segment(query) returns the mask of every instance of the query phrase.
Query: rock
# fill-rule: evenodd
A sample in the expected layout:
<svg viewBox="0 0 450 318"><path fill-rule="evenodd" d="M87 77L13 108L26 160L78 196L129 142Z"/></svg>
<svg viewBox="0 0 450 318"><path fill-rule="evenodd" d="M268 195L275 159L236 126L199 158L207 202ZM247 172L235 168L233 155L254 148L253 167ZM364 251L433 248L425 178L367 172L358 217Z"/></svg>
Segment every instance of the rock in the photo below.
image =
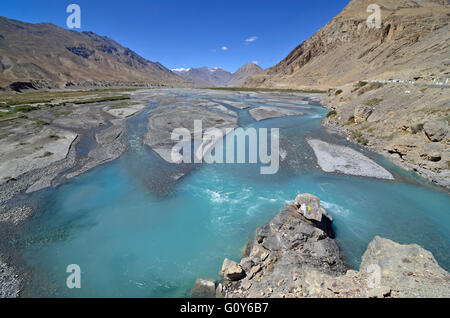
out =
<svg viewBox="0 0 450 318"><path fill-rule="evenodd" d="M215 298L216 296L216 289L215 282L213 281L207 280L200 278L198 278L195 283L191 291L190 296L192 298Z"/></svg>
<svg viewBox="0 0 450 318"><path fill-rule="evenodd" d="M245 257L241 260L240 264L244 271L247 272L249 271L254 264L254 263L250 257Z"/></svg>
<svg viewBox="0 0 450 318"><path fill-rule="evenodd" d="M225 296L223 290L223 286L220 282L217 286L215 294L215 298L224 298Z"/></svg>
<svg viewBox="0 0 450 318"><path fill-rule="evenodd" d="M312 194L300 194L296 197L295 201L297 205L300 205L299 212L306 218L311 220L315 220L320 222L322 221L322 217L324 210L320 205L320 199Z"/></svg>
<svg viewBox="0 0 450 318"><path fill-rule="evenodd" d="M431 152L427 154L427 159L430 161L435 162L439 162L441 159L441 154L439 152L433 151L435 152Z"/></svg>
<svg viewBox="0 0 450 318"><path fill-rule="evenodd" d="M434 120L436 121L432 121L425 123L424 127L424 131L428 139L433 142L439 142L443 140L447 137L448 131L448 124L446 121L438 120Z"/></svg>
<svg viewBox="0 0 450 318"><path fill-rule="evenodd" d="M360 105L356 107L354 111L354 117L355 123L357 123L358 124L366 121L372 113L373 112L372 108L369 107L364 105Z"/></svg>
<svg viewBox="0 0 450 318"><path fill-rule="evenodd" d="M396 297L422 297L429 298L442 297L446 298L450 297L450 274L440 267L433 256L430 252L415 244L407 245L402 245L387 239L379 237L375 237L368 247L362 258L362 262L360 268L360 273L373 272L373 267L378 267L380 275L380 287L374 286L379 289L382 285L385 291L390 288ZM369 266L373 266L371 271Z"/></svg>
<svg viewBox="0 0 450 318"><path fill-rule="evenodd" d="M250 270L250 271L248 275L248 279L250 280L262 269L261 265L257 264L259 265L253 266Z"/></svg>
<svg viewBox="0 0 450 318"><path fill-rule="evenodd" d="M269 253L270 252L260 245L257 244L253 246L253 247L250 254L250 258L253 260L261 262L266 260L265 259L268 257Z"/></svg>
<svg viewBox="0 0 450 318"><path fill-rule="evenodd" d="M228 259L225 259L223 263L221 273L223 277L231 281L236 281L242 279L245 275L245 273L243 269L240 264L237 263Z"/></svg>
<svg viewBox="0 0 450 318"><path fill-rule="evenodd" d="M369 289L367 296L369 298L382 298L389 297L391 294L391 290L389 287L383 286L381 287L376 288L372 289Z"/></svg>

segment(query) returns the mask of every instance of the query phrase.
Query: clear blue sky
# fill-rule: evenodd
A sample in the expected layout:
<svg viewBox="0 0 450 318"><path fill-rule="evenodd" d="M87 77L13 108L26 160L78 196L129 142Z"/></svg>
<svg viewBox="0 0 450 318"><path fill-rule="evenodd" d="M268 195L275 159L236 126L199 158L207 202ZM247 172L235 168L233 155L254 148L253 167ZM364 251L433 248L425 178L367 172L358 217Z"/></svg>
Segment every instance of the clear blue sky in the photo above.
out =
<svg viewBox="0 0 450 318"><path fill-rule="evenodd" d="M346 6L349 0L131 0L125 1L107 0L0 0L0 15L10 18L32 23L43 22L51 22L66 29L66 7L73 2L81 6L82 14L82 31L91 31L101 35L105 35L152 61L157 61L170 68L210 66L223 68L230 71L234 71L246 62L258 61L261 67L266 68L274 65L289 54L289 52L323 26ZM244 41L253 37L258 38L252 42ZM223 45L227 47L226 51L222 50Z"/></svg>

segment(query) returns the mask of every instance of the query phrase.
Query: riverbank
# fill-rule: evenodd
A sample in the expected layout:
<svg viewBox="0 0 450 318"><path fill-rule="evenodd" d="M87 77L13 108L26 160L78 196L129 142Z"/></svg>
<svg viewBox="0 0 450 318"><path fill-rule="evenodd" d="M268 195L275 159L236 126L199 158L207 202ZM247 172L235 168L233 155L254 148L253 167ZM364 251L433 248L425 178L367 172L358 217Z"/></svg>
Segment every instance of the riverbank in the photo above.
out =
<svg viewBox="0 0 450 318"><path fill-rule="evenodd" d="M302 194L297 196L293 204L289 204L273 219L258 231L254 240L250 242L239 264L225 258L221 271L223 281L215 282L199 279L191 292L191 297L264 298L367 298L441 297L446 298L450 297L450 274L441 268L431 253L417 245L401 245L387 239L376 237L372 240L363 256L359 271L349 269L345 264L339 247L335 241L331 225L332 219L321 206L320 199L310 194Z"/></svg>
<svg viewBox="0 0 450 318"><path fill-rule="evenodd" d="M401 84L370 82L362 81L331 90L324 97L322 102L330 111L322 124L337 133L356 143L382 155L401 168L416 173L429 181L442 187L448 191L450 187L450 145L449 122L450 110L448 106L448 88L420 86L406 83Z"/></svg>

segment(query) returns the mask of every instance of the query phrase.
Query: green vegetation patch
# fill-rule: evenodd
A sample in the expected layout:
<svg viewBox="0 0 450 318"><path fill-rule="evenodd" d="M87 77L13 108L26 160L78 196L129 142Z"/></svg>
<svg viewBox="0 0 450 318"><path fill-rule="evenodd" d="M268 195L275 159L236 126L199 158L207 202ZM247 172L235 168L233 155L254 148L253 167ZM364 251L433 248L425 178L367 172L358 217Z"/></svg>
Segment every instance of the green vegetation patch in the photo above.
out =
<svg viewBox="0 0 450 318"><path fill-rule="evenodd" d="M27 117L27 119L33 122L37 125L49 125L49 123L40 119L32 117Z"/></svg>
<svg viewBox="0 0 450 318"><path fill-rule="evenodd" d="M23 113L27 113L36 110L40 109L39 108L35 106L29 105L23 105L19 106L15 106L13 110L16 113L20 112Z"/></svg>
<svg viewBox="0 0 450 318"><path fill-rule="evenodd" d="M346 123L346 125L356 124L355 123L355 119L354 115L351 115L348 119Z"/></svg>
<svg viewBox="0 0 450 318"><path fill-rule="evenodd" d="M364 101L364 105L371 107L375 106L379 104L384 100L376 98L371 98L373 99L370 99L365 102Z"/></svg>
<svg viewBox="0 0 450 318"><path fill-rule="evenodd" d="M334 118L337 114L338 113L334 110L330 111L326 116L328 118Z"/></svg>
<svg viewBox="0 0 450 318"><path fill-rule="evenodd" d="M355 130L351 132L351 137L359 143L363 145L367 145L369 141L368 139L364 137L360 131Z"/></svg>
<svg viewBox="0 0 450 318"><path fill-rule="evenodd" d="M108 96L95 98L79 100L74 101L73 103L78 105L79 104L85 104L96 103L112 101L124 100L128 100L130 99L130 95L120 95L118 96Z"/></svg>
<svg viewBox="0 0 450 318"><path fill-rule="evenodd" d="M335 96L337 96L343 93L344 92L340 89L335 92Z"/></svg>
<svg viewBox="0 0 450 318"><path fill-rule="evenodd" d="M360 81L353 86L358 89L363 87L367 85L369 83L364 81Z"/></svg>
<svg viewBox="0 0 450 318"><path fill-rule="evenodd" d="M0 139L6 138L14 133L10 132L5 132L7 133L0 134Z"/></svg>
<svg viewBox="0 0 450 318"><path fill-rule="evenodd" d="M414 124L416 125L411 126L411 130L412 134L416 134L422 131L424 127L424 124L420 123L418 124Z"/></svg>
<svg viewBox="0 0 450 318"><path fill-rule="evenodd" d="M9 107L19 105L29 106L29 104L43 104L52 102L52 99L38 99L40 98L34 99L25 99L17 98L19 99L14 99L4 102L8 108Z"/></svg>

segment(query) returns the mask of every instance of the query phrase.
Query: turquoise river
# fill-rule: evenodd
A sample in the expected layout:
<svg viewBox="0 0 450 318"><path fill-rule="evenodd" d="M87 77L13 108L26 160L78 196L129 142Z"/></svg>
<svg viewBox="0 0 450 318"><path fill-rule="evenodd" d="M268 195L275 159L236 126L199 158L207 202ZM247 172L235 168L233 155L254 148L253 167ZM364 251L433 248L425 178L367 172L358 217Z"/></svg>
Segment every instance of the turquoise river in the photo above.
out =
<svg viewBox="0 0 450 318"><path fill-rule="evenodd" d="M279 212L282 207L299 193L311 193L320 197L325 208L333 218L336 237L350 267L358 268L360 259L368 244L377 235L392 239L400 243L416 243L431 251L443 268L450 270L450 195L406 171L397 168L381 157L351 145L373 159L392 173L396 180L392 181L325 173L318 168L313 151L304 140L309 136L336 143L347 144L345 140L327 132L320 124L328 110L320 106L295 104L298 96L284 96L285 107L303 106L303 116L286 117L257 122L250 117L248 111L226 106L239 113L239 124L243 127L280 127L281 148L287 152L286 159L280 163L280 171L274 175L259 175L259 166L244 164L222 164L198 166L175 184L167 186L161 168L169 166L142 142L148 121L146 111L128 120L125 141L129 144L128 151L119 159L95 169L61 186L34 194L31 198L39 203L39 209L11 244L30 273L23 296L54 297L186 297L197 278L219 279L219 270L225 257L239 261L244 247L259 227L265 224ZM79 264L82 272L82 289L68 289L66 285L66 267L70 264ZM261 95L249 95L245 98L230 94L230 101L245 101L253 105L265 103L271 107L275 94L266 103ZM186 92L173 90L167 93L182 96ZM149 109L155 106L149 101ZM196 97L191 91L189 97Z"/></svg>

